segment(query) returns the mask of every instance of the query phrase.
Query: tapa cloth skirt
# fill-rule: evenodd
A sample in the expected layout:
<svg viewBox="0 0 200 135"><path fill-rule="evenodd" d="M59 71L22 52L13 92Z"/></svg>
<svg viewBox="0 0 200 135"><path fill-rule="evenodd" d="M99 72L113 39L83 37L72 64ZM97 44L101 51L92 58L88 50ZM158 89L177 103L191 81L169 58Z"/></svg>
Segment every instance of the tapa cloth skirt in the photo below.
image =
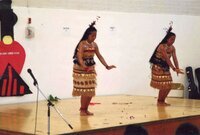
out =
<svg viewBox="0 0 200 135"><path fill-rule="evenodd" d="M154 65L153 63L152 68L152 73L150 86L157 89L162 90L168 90L172 88L172 79L170 71L166 71L161 67L157 65Z"/></svg>
<svg viewBox="0 0 200 135"><path fill-rule="evenodd" d="M93 70L88 72L80 66L78 64L74 64L73 71L73 90L72 95L75 96L91 96L89 97L95 96L95 91L97 83L96 82L96 72L94 67L93 65Z"/></svg>

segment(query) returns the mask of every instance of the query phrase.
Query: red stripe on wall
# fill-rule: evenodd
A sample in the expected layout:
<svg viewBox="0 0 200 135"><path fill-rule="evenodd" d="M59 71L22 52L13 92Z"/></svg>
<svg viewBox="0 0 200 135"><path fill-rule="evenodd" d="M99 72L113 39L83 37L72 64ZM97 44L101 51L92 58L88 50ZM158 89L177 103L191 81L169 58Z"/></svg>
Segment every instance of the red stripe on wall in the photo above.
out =
<svg viewBox="0 0 200 135"><path fill-rule="evenodd" d="M6 94L6 89L7 83L7 79L3 79L3 83L2 88L1 96L5 96Z"/></svg>
<svg viewBox="0 0 200 135"><path fill-rule="evenodd" d="M7 95L8 96L12 95L11 94L12 80L12 70L11 66L8 66L8 80L9 78L8 82Z"/></svg>
<svg viewBox="0 0 200 135"><path fill-rule="evenodd" d="M14 79L13 90L13 95L12 93L13 96L17 95L17 79Z"/></svg>
<svg viewBox="0 0 200 135"><path fill-rule="evenodd" d="M20 87L20 94L24 94L24 86L22 84Z"/></svg>

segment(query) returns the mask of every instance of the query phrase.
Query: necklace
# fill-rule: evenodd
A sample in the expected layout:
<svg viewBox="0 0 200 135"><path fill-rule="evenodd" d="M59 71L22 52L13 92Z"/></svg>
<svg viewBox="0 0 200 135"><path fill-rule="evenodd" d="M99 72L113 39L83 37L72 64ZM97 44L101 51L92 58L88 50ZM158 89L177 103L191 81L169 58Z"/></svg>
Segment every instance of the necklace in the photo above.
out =
<svg viewBox="0 0 200 135"><path fill-rule="evenodd" d="M86 39L86 43L89 44L91 44L93 42L89 43Z"/></svg>
<svg viewBox="0 0 200 135"><path fill-rule="evenodd" d="M86 39L86 42L89 47L93 46L93 42L89 43Z"/></svg>
<svg viewBox="0 0 200 135"><path fill-rule="evenodd" d="M166 43L166 50L167 52L171 52L171 46L168 46Z"/></svg>

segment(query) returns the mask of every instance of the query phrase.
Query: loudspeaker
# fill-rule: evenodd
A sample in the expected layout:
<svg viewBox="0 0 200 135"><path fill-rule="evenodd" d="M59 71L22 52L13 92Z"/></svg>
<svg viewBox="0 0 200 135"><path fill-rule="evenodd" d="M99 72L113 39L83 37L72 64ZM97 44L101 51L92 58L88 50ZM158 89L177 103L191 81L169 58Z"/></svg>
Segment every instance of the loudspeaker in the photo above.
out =
<svg viewBox="0 0 200 135"><path fill-rule="evenodd" d="M188 66L190 67L186 67L186 73L188 81L188 94L189 92L188 96L189 94L189 99L200 99L200 97L197 86L196 85L194 80L193 71L192 67Z"/></svg>
<svg viewBox="0 0 200 135"><path fill-rule="evenodd" d="M200 68L196 68L195 70L195 74L198 84L198 91L200 94Z"/></svg>

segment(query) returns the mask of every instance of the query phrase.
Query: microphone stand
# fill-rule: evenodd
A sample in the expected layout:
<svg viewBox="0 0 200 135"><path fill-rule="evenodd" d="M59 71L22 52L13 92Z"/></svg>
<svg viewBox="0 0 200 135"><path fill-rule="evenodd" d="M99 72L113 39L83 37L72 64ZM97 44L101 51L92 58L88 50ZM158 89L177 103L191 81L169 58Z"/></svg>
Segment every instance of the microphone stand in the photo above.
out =
<svg viewBox="0 0 200 135"><path fill-rule="evenodd" d="M39 86L35 78L34 80L34 84L33 82L34 86L36 86L37 90L37 103L36 108L38 108L38 99L39 91L41 93L44 98L45 98L48 103L47 104L48 110L47 114L48 118L48 135L50 135L50 107L52 106L59 115L72 130L73 128L67 121L60 112L50 100L48 100L44 93L43 94L42 90L40 90ZM36 130L37 116L37 110L39 109L36 109L36 118L35 129L35 133L36 135Z"/></svg>

